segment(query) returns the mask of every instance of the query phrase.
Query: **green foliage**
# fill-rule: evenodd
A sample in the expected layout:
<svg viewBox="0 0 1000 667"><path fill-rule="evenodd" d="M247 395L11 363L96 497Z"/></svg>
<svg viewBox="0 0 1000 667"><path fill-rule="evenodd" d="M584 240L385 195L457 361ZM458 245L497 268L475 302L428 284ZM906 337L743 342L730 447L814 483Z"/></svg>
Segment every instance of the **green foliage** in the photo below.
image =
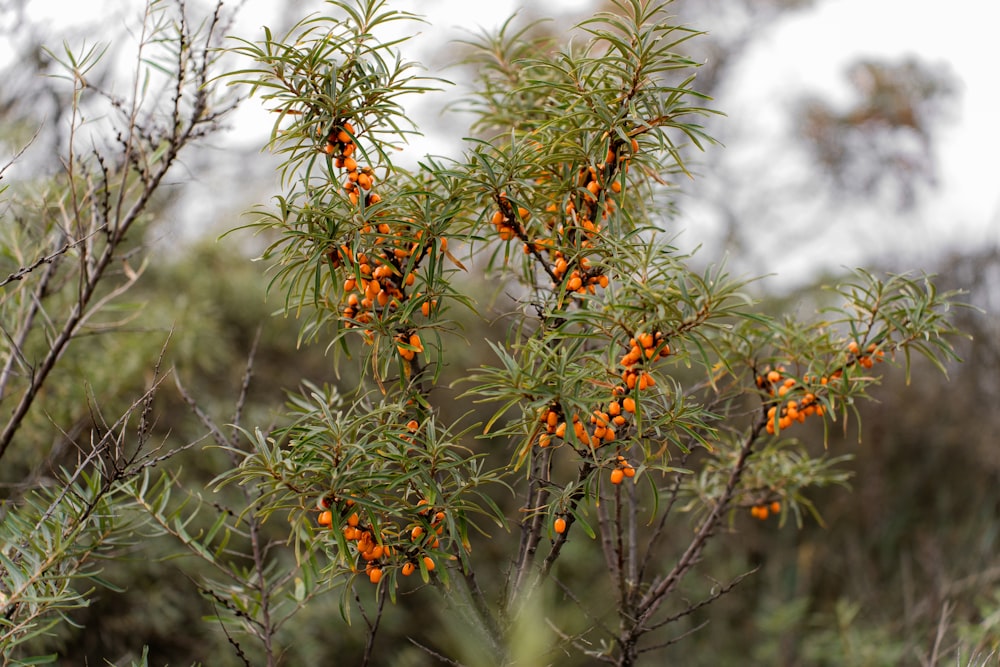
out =
<svg viewBox="0 0 1000 667"><path fill-rule="evenodd" d="M6 293L0 307L25 327L8 353L2 389L22 357L79 363L94 380L119 379L113 398L94 397L95 453L46 487L28 490L6 503L0 563L0 648L14 665L93 600L91 586L104 583L97 558L121 564L123 550L168 543L171 560L203 599L199 610L219 639L206 661L224 655L248 665L327 657L367 664L425 657L474 664L635 664L669 658L672 645L697 633L731 593L751 583L753 567L726 555L730 532L755 530L746 517L792 519L802 531L824 519L823 493L848 485L852 455L828 449L837 426L855 424L887 365L945 370L956 360L955 292L937 290L929 277L855 272L830 289L816 312L772 314L724 264L700 270L672 245L672 179L689 174L690 152L712 141L701 124L712 111L683 48L698 32L678 26L658 0L615 0L613 8L577 25L567 41L538 40L512 22L465 43L476 84L461 106L474 114L465 156L454 161L428 157L412 171L393 163L394 153L412 131L403 100L445 82L422 74L402 56L403 41L381 41L379 32L416 16L389 8L389 0L330 0L326 11L296 22L285 35L236 41L232 51L248 64L228 74L276 114L268 148L281 157L282 193L247 226L267 239L261 259L272 268L268 289L282 296L282 312L299 320L299 343L317 343L332 359L301 373L288 354L246 334L245 310L213 279L208 300L182 303L190 330L179 332L177 392L199 430L181 445L149 450L155 382L111 419L113 403L140 374L150 344L89 346L79 338L79 316L96 326L121 325L118 296L143 273L122 259L123 284L88 271L95 247L107 268L178 151L208 120L209 49L189 61L190 35L172 40L164 22L150 28L173 59L156 71L197 84L193 104L176 89L171 136L137 133L148 162L127 163L120 181L93 167L53 189L40 211L83 210L82 184L103 175L100 195L133 203L106 247L86 245L97 232L53 245L59 224L22 225L4 233L8 284L44 275L61 280L52 297L46 282ZM776 662L787 653L776 635L806 630L812 643L796 654L811 663L882 664L906 659L913 648L884 628L859 624L863 606L845 599L829 609L811 610L798 594L766 606L754 658ZM232 416L222 422L216 394L207 410L184 383L190 372L207 394L234 361L233 338L249 349ZM289 385L284 412L276 419L250 397L257 363ZM208 252L152 277L159 291L198 284L189 267L212 262ZM69 405L67 415L26 411L10 429L64 422L91 400L51 391ZM985 598L979 626L960 626L970 645L987 649L995 639L994 600ZM73 311L64 328L29 331L41 294L52 311ZM331 624L343 619L353 634L324 654ZM414 648L380 648L379 632L408 638ZM156 470L190 454L194 471ZM80 74L96 51L80 59L67 50L70 70ZM100 372L85 363L94 354L116 359ZM170 314L153 307L144 312L162 329ZM75 344L69 354L52 344L60 330ZM88 279L86 299L68 289L79 275ZM22 389L29 407L40 387L30 379ZM78 273L57 265L79 256ZM130 424L140 434L136 445L124 438ZM211 446L184 454L203 436Z"/></svg>
<svg viewBox="0 0 1000 667"><path fill-rule="evenodd" d="M370 0L351 9L331 2L346 18L321 17L299 22L285 38L237 47L258 65L236 73L279 112L270 148L286 157L281 172L291 188L254 226L278 235L262 257L271 261L289 312L304 315L303 335L364 358L359 388L347 398L315 387L292 401L292 427L247 434L253 452L223 481L262 485L252 511L262 518L279 513L293 523L290 535L307 554L319 543L329 552L331 577L365 572L383 595L409 589L404 576L419 566L422 579L444 590L454 613L466 608L503 665L518 630L511 620L544 589L576 524L601 545L587 569L597 577L601 552L615 610L598 611L590 627L559 632L565 645L584 655L625 666L659 645L645 636L717 599L718 592L686 608L678 593L723 520L734 521L737 509L819 517L807 490L847 481L843 456L815 455L787 433L807 417L845 420L877 379L873 365L898 353L908 367L910 349L948 362L955 330L946 319L954 294L937 294L928 280L895 275L883 281L864 271L835 290L841 299L821 321L769 318L724 267L696 274L664 238L661 199L675 173L687 173L681 152L709 140L696 119L710 113L693 86L695 64L677 51L695 33L666 21L664 3L630 0L577 26L582 42L534 42L510 24L467 45L479 78L466 107L476 115L466 160L448 164L428 159L413 173L392 164L385 135L398 135L404 118L394 96L423 90L394 49L372 37L377 24L406 17ZM488 342L497 361L466 370L462 396L493 411L477 424L476 413L448 422L441 413L439 387L455 323L441 318L442 307L458 303L475 312L477 306L463 272L502 278L512 306L506 337ZM500 610L491 609L473 554L476 515L521 531L507 551L512 566L502 583ZM520 507L497 504L483 486L501 482L513 491ZM497 469L470 437L478 429L488 447L507 453ZM676 541L667 526L693 524L693 538ZM470 260L461 263L448 249L448 240L461 243ZM608 637L602 627L616 616L619 629ZM312 528L314 506L322 531Z"/></svg>

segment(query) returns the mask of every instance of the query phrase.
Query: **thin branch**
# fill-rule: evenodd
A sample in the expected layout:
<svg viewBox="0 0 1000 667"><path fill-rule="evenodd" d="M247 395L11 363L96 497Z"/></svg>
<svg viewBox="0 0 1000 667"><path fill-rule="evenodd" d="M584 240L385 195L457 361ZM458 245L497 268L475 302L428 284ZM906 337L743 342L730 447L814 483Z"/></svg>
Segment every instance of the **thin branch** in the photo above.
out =
<svg viewBox="0 0 1000 667"><path fill-rule="evenodd" d="M362 662L362 667L367 667L370 663L375 646L375 640L380 623L383 617L384 607L388 591L388 586L380 586L377 599L377 605L373 622L366 619L369 629Z"/></svg>
<svg viewBox="0 0 1000 667"><path fill-rule="evenodd" d="M23 356L22 349L34 325L34 321L41 310L41 303L48 291L50 282L55 275L56 262L48 264L44 274L33 292L29 309L25 316L20 329L13 339L4 328L4 332L11 344L11 352L4 365L4 369L0 373L0 401L4 397L8 383L12 375L15 361L19 361L25 368L30 368L30 364ZM0 449L0 457L2 457L2 449Z"/></svg>
<svg viewBox="0 0 1000 667"><path fill-rule="evenodd" d="M708 625L709 621L706 620L685 632L665 642L636 650L637 655L668 647L683 640L699 631Z"/></svg>
<svg viewBox="0 0 1000 667"><path fill-rule="evenodd" d="M672 510L679 498L679 494L683 478L683 473L675 472L674 482L671 487L668 501L655 528L647 541L645 554L640 565L636 581L642 581L646 571L653 557L655 547L664 534L667 521L671 514ZM682 455L680 467L684 467L690 455L690 450Z"/></svg>
<svg viewBox="0 0 1000 667"><path fill-rule="evenodd" d="M759 568L754 569L740 575L734 579L728 584L717 589L708 597L695 604L689 605L683 610L664 619L645 628L650 632L694 613L699 610L709 605L728 593L741 583L745 578L756 573Z"/></svg>
<svg viewBox="0 0 1000 667"><path fill-rule="evenodd" d="M62 246L49 254L40 257L30 264L22 267L11 273L0 282L0 287L3 287L10 283L21 280L36 269L44 264L52 264L60 257L78 246L87 242L100 232L103 231L103 226L78 239L66 243Z"/></svg>
<svg viewBox="0 0 1000 667"><path fill-rule="evenodd" d="M647 622L687 573L699 560L702 552L710 537L714 532L723 514L728 508L737 486L744 472L754 444L766 425L767 419L762 409L761 417L748 433L739 453L722 494L715 503L708 515L702 522L695 536L669 574L656 585L650 588L643 597L638 608L638 613L629 634L635 637L644 632Z"/></svg>
<svg viewBox="0 0 1000 667"><path fill-rule="evenodd" d="M465 667L464 665L435 651L411 637L407 637L408 641L416 647L442 663L454 667Z"/></svg>

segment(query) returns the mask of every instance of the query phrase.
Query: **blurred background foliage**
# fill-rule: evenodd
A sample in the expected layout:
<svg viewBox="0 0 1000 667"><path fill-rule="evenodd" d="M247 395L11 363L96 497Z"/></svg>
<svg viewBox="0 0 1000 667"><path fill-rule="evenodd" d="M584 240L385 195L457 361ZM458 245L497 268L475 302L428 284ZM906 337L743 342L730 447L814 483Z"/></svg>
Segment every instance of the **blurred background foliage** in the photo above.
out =
<svg viewBox="0 0 1000 667"><path fill-rule="evenodd" d="M889 373L873 404L861 406L862 425L851 424L824 443L821 431L811 433L816 447L850 455L851 489L828 488L813 495L825 523L808 520L802 528L739 517L709 555L733 577L755 571L720 601L687 619L693 633L668 650L665 663L692 665L824 665L975 664L1000 646L1000 395L1000 247L984 247L961 255L942 253L921 269L938 273L940 290L962 289L979 309L955 313L957 327L972 336L958 346L965 363L950 367L947 383L919 365L909 385L900 370ZM212 145L177 171L171 194L156 202L147 237L131 239L148 250L150 265L122 316L128 322L112 334L90 336L72 348L22 437L39 444L11 452L0 471L0 498L25 485L45 483L29 472L63 465L79 455L71 444L101 425L98 413L117 414L140 392L161 349L185 389L222 425L230 418L254 340L260 335L243 423L267 425L281 421L286 392L300 389L302 381L354 389L349 364L337 375L322 347L297 347L298 322L273 316L263 265L251 261L260 240L221 233L242 223L240 213L272 192L272 163L255 149ZM807 211L809 221L835 215L830 202L845 199L851 207L920 207L921 192L935 185L935 138L959 100L951 74L915 58L897 61L858 60L847 73L855 96L846 108L806 90L790 119L797 131L788 150L807 157L791 180L757 178L758 172L724 162L720 150L696 158L697 180L677 186L680 210L693 201L722 221L722 234L708 240L698 256L709 262L728 251L740 270L768 270L760 246L776 206L793 209L819 197L827 204ZM213 611L195 587L199 564L174 556L177 546L165 539L107 563L105 577L125 591L100 591L94 604L72 616L77 627L63 626L56 646L63 665L128 664L148 645L150 664L237 664L220 626L197 620ZM39 46L83 38L73 26L60 35L32 22L21 1L0 6L17 53L0 90L0 148L12 155L38 130L39 140L5 180L17 191L44 191L52 171L51 156L64 141L66 90L44 76L50 66ZM705 61L697 85L736 121L714 119L708 133L731 145L754 140L739 134L738 119L748 109L726 108L724 91L746 51L775 23L824 0L677 0L673 11L686 23L712 32L688 43L696 60ZM287 665L355 663L364 635L342 624L336 593L312 603L279 637ZM434 661L407 641L406 619L422 618L440 643L474 659L477 646L460 647L469 635L420 610L423 591L417 591L387 610L379 636L381 664L424 665ZM504 338L502 286L476 285L483 310L497 303L493 318L463 322L467 345L456 345L451 381L490 355L484 340ZM203 440L205 431L170 384L157 397L155 434L166 446ZM209 496L208 482L229 464L222 452L198 445L171 462L183 487ZM824 298L816 286L837 276L808 274L782 285L762 284L775 313L811 309ZM570 549L557 574L571 583L595 580L600 563ZM781 251L816 256L828 251L809 235L790 233ZM2 223L30 229L32 212L5 202ZM907 257L885 255L873 269L908 271ZM574 601L554 598L536 614L556 617ZM225 488L215 502L231 506L240 496ZM537 28L555 34L573 15ZM487 539L475 544L478 559L493 552ZM583 606L599 605L600 584ZM4 274L17 263L8 254L0 265ZM455 412L480 409L457 399ZM544 13L536 3L528 3L528 15ZM531 646L532 630L526 621L525 646ZM703 579L706 592L719 583ZM224 193L207 201L206 191ZM591 2L580 15L601 6Z"/></svg>

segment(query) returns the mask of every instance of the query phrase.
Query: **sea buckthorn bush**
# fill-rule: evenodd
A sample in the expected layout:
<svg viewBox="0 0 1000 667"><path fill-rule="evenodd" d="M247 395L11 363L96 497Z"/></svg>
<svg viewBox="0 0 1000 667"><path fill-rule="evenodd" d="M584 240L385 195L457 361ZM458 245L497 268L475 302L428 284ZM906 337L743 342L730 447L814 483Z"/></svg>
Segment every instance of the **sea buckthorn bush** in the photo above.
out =
<svg viewBox="0 0 1000 667"><path fill-rule="evenodd" d="M914 351L940 364L953 358L948 311L955 295L939 294L926 276L856 274L830 290L829 307L809 318L768 316L746 280L729 275L723 264L701 270L674 246L674 180L691 176L687 163L710 138L699 123L715 110L697 88L697 64L683 56L683 43L699 34L672 21L665 1L625 0L579 24L565 43L508 24L465 43L474 82L463 106L474 118L460 159L424 157L417 168L402 168L396 157L412 128L404 104L407 97L444 85L401 57L401 43L378 32L414 18L383 0L330 0L328 10L299 22L285 36L241 43L235 50L254 63L236 74L276 116L269 149L282 156L282 191L251 225L270 243L264 252L286 312L302 319L301 340L326 346L343 379L338 389L313 387L291 399L290 425L268 432L247 432L252 450L226 480L263 488L252 510L257 516L283 515L299 551L324 554L327 578L343 582L345 615L365 585L383 602L431 586L444 595L426 600L442 613L470 623L492 660L503 665L520 655L519 613L541 605L548 621L530 632L549 632L532 664L571 660L637 665L693 628L691 616L738 584L727 581L700 597L691 597L686 583L694 571L713 576L706 546L723 530L750 519L800 522L821 512L809 500L809 488L846 482L841 452L816 454L807 444L852 419L886 365L908 365ZM462 368L463 323L494 317L491 306L505 313L487 341L489 356ZM462 637L413 638L431 654L470 661ZM553 590L572 608L544 611ZM478 557L477 541L503 558ZM453 403L473 406L456 418Z"/></svg>

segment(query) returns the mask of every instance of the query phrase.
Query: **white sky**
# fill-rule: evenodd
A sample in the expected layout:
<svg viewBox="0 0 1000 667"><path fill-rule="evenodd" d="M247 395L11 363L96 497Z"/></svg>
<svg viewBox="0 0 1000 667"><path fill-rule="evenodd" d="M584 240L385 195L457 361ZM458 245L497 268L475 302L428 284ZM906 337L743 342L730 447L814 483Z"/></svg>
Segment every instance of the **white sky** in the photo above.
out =
<svg viewBox="0 0 1000 667"><path fill-rule="evenodd" d="M1000 123L996 121L1000 107L1000 77L995 70L1000 61L1000 41L996 33L1000 2L977 0L951 0L947 3L916 0L823 0L816 11L790 18L756 49L740 79L743 89L735 95L753 97L751 89L765 71L773 71L774 83L767 85L768 95L787 86L794 92L802 87L842 93L848 89L843 73L845 63L860 56L895 58L911 55L946 68L960 80L958 105L953 121L944 123L938 148L941 162L941 188L927 215L944 216L974 227L983 242L1000 243L1000 171L993 162L1000 149Z"/></svg>

